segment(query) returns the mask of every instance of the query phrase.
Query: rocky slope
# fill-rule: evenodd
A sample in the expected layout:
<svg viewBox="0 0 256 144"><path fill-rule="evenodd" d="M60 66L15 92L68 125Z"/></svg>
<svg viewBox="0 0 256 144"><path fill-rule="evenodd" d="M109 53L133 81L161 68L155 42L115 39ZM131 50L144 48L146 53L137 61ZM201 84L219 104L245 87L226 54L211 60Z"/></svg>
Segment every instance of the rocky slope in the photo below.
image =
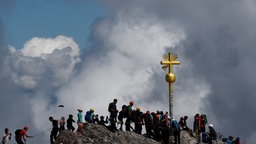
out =
<svg viewBox="0 0 256 144"><path fill-rule="evenodd" d="M145 136L137 134L134 132L120 131L113 133L109 131L106 127L99 125L85 123L83 129L79 132L71 132L67 130L63 131L59 134L55 143L56 144L160 144L160 142L158 142L152 139L146 138ZM192 137L185 131L181 131L181 144L196 144L196 140ZM224 144L220 142L219 142L219 144Z"/></svg>

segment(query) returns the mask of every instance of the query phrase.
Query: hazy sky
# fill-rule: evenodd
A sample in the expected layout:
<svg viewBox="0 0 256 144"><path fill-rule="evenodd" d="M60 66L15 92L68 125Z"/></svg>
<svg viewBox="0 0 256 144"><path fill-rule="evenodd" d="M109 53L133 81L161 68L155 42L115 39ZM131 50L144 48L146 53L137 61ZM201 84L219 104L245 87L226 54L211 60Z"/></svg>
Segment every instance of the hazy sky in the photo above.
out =
<svg viewBox="0 0 256 144"><path fill-rule="evenodd" d="M186 1L182 0L134 0L126 1L112 0L106 1L90 0L86 1L80 0L52 0L36 1L28 0L20 1L0 0L0 74L1 110L2 117L0 128L9 127L12 132L16 129L25 125L29 125L31 135L41 133L29 141L33 143L40 141L49 142L49 131L40 133L51 126L47 118L51 115L57 118L63 115L67 117L69 113L76 115L76 109L80 108L85 111L93 107L98 114L106 116L108 103L118 97L118 108L132 100L135 102L135 107L139 107L144 111L149 110L154 111L159 110L168 111L168 86L164 79L166 72L161 69L160 60L170 51L178 55L178 59L182 64L173 67L177 79L174 85L174 117L178 120L180 116L189 115L190 125L196 113L206 113L210 123L214 124L215 128L225 136L233 135L246 139L248 143L253 143L256 134L254 122L256 106L255 90L256 80L254 74L255 68L256 22L256 2L252 0L217 0L213 1L203 0ZM58 108L58 104L63 104L65 108Z"/></svg>

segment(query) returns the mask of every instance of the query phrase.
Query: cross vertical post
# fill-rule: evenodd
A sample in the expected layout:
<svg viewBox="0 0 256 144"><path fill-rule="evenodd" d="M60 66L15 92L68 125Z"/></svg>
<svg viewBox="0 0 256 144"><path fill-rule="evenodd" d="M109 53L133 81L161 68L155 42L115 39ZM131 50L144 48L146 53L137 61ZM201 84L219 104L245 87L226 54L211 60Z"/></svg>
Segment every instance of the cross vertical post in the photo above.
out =
<svg viewBox="0 0 256 144"><path fill-rule="evenodd" d="M172 83L174 83L176 79L175 73L174 75L172 72L172 65L178 65L181 63L178 61L174 61L177 59L177 55L174 55L174 57L170 51L168 54L168 56L164 56L164 60L162 62L161 60L161 65L163 65L162 69L166 70L168 67L168 73L166 75L166 82L169 83L169 114L172 120L173 116L173 90Z"/></svg>

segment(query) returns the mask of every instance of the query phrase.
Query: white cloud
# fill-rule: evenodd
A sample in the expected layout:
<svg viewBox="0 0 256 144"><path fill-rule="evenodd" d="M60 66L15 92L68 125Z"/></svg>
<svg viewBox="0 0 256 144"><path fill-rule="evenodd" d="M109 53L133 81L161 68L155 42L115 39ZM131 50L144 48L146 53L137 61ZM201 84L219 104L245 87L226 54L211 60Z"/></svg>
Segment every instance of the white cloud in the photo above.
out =
<svg viewBox="0 0 256 144"><path fill-rule="evenodd" d="M10 55L6 57L5 63L4 67L5 67L4 71L6 75L9 75L10 80L14 84L12 89L18 90L16 89L22 89L19 94L12 97L21 101L12 103L24 103L26 104L20 112L14 115L19 115L20 119L24 117L27 118L36 126L33 128L40 132L40 131L44 130L50 126L47 119L49 115L59 113L56 110L55 104L57 100L55 96L56 92L59 88L64 86L70 79L73 73L76 64L80 61L80 57L79 48L75 41L71 37L59 36L55 38L33 38L25 43L24 47L20 49L17 49L11 46L10 47ZM29 123L27 122L22 121L22 123ZM31 122L29 125L32 126Z"/></svg>
<svg viewBox="0 0 256 144"><path fill-rule="evenodd" d="M50 82L48 84L54 87L58 87L68 81L76 63L79 62L79 48L75 41L71 38L63 36L59 36L55 38L33 38L25 43L24 47L20 49L16 49L10 46L10 53L11 55L6 61L7 72L8 70L12 76L13 80L16 84L28 89L32 89L41 86L41 82L44 81L45 77L48 77Z"/></svg>
<svg viewBox="0 0 256 144"><path fill-rule="evenodd" d="M73 50L69 53L66 53L72 57L75 57L79 55L79 48L77 44L72 38L61 35L60 35L55 38L45 38L35 37L25 43L23 48L20 50L21 52L24 56L33 57L40 57L45 58L43 57L45 54L49 54L53 53L54 50L61 50L65 48L69 47Z"/></svg>

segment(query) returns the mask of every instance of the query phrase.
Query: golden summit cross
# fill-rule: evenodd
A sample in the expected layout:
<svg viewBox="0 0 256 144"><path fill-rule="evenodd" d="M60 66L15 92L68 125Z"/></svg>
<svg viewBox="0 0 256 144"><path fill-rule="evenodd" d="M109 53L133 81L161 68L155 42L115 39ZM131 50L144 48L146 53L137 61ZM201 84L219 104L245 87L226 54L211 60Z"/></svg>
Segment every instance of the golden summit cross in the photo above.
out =
<svg viewBox="0 0 256 144"><path fill-rule="evenodd" d="M166 75L166 80L168 84L169 82L169 114L172 120L173 116L173 103L172 99L173 95L173 90L172 83L174 83L176 79L175 73L174 75L172 72L172 65L178 65L181 63L178 61L174 61L177 59L177 55L174 55L173 57L172 53L168 53L168 56L165 55L163 61L161 61L162 69L167 70L165 69L169 68L169 72Z"/></svg>

